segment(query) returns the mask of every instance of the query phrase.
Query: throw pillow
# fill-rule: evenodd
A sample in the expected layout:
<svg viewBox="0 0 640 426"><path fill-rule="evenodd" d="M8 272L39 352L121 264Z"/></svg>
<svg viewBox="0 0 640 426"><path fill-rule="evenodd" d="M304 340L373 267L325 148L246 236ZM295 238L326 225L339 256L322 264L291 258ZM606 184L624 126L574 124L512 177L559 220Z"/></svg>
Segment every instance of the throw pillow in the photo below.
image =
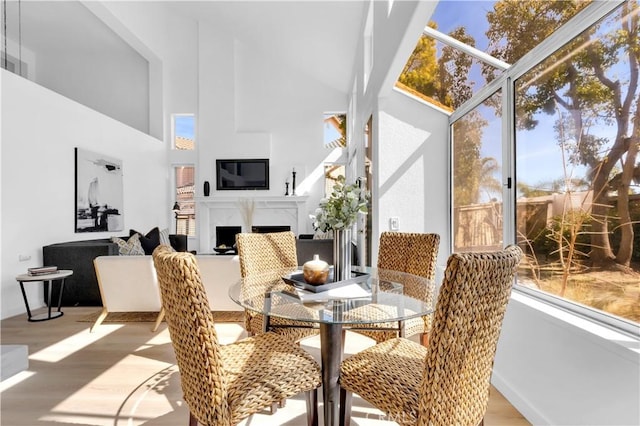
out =
<svg viewBox="0 0 640 426"><path fill-rule="evenodd" d="M145 253L143 248L140 242L139 235L135 234L127 240L121 238L115 237L111 237L111 241L118 245L119 253L121 255L144 255Z"/></svg>
<svg viewBox="0 0 640 426"><path fill-rule="evenodd" d="M169 237L169 233L168 229L164 228L166 229L161 230L159 235L160 237L160 244L162 245L171 246L170 238Z"/></svg>
<svg viewBox="0 0 640 426"><path fill-rule="evenodd" d="M160 245L164 245L168 247L172 253L176 251L174 247L172 246L170 238L168 229L164 228L166 229L161 230L160 233Z"/></svg>
<svg viewBox="0 0 640 426"><path fill-rule="evenodd" d="M137 234L139 235L140 241L145 254L151 255L156 247L160 244L160 230L156 227L151 230L145 235L137 231L130 229L130 236Z"/></svg>

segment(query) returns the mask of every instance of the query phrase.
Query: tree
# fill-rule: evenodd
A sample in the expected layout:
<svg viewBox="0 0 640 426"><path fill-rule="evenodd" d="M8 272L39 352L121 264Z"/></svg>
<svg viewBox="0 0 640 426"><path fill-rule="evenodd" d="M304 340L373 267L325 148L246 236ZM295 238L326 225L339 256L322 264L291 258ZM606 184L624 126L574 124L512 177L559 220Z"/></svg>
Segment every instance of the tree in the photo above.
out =
<svg viewBox="0 0 640 426"><path fill-rule="evenodd" d="M539 112L553 113L560 109L564 110L564 117L569 119L576 144L571 148L570 161L590 167L589 177L593 191L591 247L590 258L593 266L604 266L612 262L628 266L631 259L634 232L629 210L629 194L631 182L634 176L640 140L640 95L638 88L640 45L638 34L638 0L629 0L617 10L616 30L609 30L600 23L579 36L526 76L529 80L522 85L530 85L516 98L519 129L533 128L538 124L535 117ZM494 5L494 11L487 14L490 25L487 35L490 41L489 54L512 64L541 42L553 31L587 5L587 1L525 1L501 0ZM611 207L607 201L610 191L611 180L619 163L621 168L615 193L621 224L621 240L615 256L611 247L608 214ZM609 140L595 137L590 131L597 123L615 126L615 136ZM488 81L494 77L493 70L484 66L483 71ZM626 81L619 76L628 75Z"/></svg>
<svg viewBox="0 0 640 426"><path fill-rule="evenodd" d="M457 108L472 97L474 82L468 79L470 69L474 61L471 56L451 46L445 45L442 49L442 53L438 61L438 81L436 97L439 101L446 105ZM448 35L470 46L475 47L475 41L472 36L468 35L464 27L458 27Z"/></svg>
<svg viewBox="0 0 640 426"><path fill-rule="evenodd" d="M438 91L438 70L436 58L436 44L434 40L422 34L418 42L407 62L398 80L401 83L427 96L434 97ZM435 24L430 21L429 26L435 28ZM451 105L440 100L445 105L449 106Z"/></svg>

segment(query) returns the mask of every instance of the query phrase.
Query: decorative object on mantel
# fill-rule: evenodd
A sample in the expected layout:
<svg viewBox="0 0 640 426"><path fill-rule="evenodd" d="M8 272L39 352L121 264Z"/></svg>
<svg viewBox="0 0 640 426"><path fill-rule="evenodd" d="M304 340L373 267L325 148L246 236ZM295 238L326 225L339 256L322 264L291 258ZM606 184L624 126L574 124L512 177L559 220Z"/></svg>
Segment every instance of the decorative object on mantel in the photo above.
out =
<svg viewBox="0 0 640 426"><path fill-rule="evenodd" d="M203 190L205 198L206 196L207 198L210 194L210 185L209 181L205 181L204 184Z"/></svg>
<svg viewBox="0 0 640 426"><path fill-rule="evenodd" d="M324 232L333 231L334 273L335 280L345 280L351 278L351 236L352 228L356 221L359 213L367 213L367 204L370 194L357 184L345 184L345 178L341 176L337 180L332 192L329 198L321 200L315 214L314 229Z"/></svg>
<svg viewBox="0 0 640 426"><path fill-rule="evenodd" d="M255 207L255 203L253 199L247 198L240 198L238 201L238 205L242 216L245 227L245 232L251 232Z"/></svg>
<svg viewBox="0 0 640 426"><path fill-rule="evenodd" d="M292 196L296 196L296 173L295 166L292 171Z"/></svg>
<svg viewBox="0 0 640 426"><path fill-rule="evenodd" d="M288 178L285 182L285 194L283 195L288 196L289 196L289 181Z"/></svg>

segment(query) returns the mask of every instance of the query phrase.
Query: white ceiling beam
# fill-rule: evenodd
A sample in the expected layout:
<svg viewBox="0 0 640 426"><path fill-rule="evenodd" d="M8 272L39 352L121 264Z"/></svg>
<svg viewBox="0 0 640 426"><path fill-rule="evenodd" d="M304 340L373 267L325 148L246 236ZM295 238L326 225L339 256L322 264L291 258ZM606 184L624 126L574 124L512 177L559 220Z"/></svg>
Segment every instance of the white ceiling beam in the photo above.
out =
<svg viewBox="0 0 640 426"><path fill-rule="evenodd" d="M508 69L511 65L496 58L480 50L475 48L430 27L426 26L423 31L426 36L431 37L454 48L458 49L472 56L477 59L502 70Z"/></svg>

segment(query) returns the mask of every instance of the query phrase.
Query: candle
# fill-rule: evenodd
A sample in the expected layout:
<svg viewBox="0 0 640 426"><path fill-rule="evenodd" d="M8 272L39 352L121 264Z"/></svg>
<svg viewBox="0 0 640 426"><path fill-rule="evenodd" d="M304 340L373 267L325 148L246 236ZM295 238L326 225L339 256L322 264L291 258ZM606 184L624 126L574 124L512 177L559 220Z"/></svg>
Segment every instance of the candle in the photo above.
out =
<svg viewBox="0 0 640 426"><path fill-rule="evenodd" d="M294 166L293 169L293 173L297 172L296 171Z"/></svg>

